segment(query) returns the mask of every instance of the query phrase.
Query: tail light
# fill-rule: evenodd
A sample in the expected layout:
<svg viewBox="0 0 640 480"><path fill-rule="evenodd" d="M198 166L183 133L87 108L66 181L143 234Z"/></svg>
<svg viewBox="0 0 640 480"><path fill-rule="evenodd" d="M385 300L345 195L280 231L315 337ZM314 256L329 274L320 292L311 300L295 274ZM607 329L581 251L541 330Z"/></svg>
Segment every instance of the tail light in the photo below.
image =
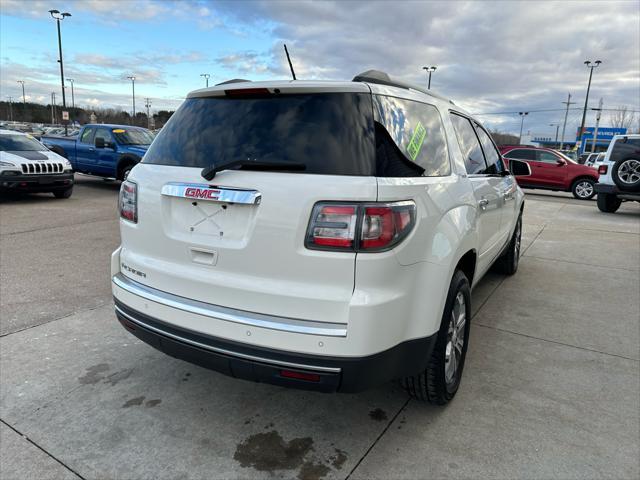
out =
<svg viewBox="0 0 640 480"><path fill-rule="evenodd" d="M137 184L130 181L124 181L121 185L119 197L119 205L120 217L136 224L138 219L137 210Z"/></svg>
<svg viewBox="0 0 640 480"><path fill-rule="evenodd" d="M402 241L411 231L415 223L415 203L411 201L388 203L332 203L324 202L315 204L306 237L305 246L310 249L338 251L355 251L368 252L389 250Z"/></svg>
<svg viewBox="0 0 640 480"><path fill-rule="evenodd" d="M608 166L606 165L600 165L598 168L598 173L601 175L606 175L608 170Z"/></svg>

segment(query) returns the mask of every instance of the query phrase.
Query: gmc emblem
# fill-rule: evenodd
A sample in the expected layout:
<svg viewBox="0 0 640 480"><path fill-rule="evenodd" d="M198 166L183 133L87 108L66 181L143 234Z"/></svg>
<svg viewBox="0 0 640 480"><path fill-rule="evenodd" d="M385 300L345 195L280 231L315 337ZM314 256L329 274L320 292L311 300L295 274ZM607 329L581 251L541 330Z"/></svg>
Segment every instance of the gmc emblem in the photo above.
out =
<svg viewBox="0 0 640 480"><path fill-rule="evenodd" d="M184 196L188 198L206 199L217 200L219 197L220 191L215 189L208 189L193 187L189 187L185 189Z"/></svg>

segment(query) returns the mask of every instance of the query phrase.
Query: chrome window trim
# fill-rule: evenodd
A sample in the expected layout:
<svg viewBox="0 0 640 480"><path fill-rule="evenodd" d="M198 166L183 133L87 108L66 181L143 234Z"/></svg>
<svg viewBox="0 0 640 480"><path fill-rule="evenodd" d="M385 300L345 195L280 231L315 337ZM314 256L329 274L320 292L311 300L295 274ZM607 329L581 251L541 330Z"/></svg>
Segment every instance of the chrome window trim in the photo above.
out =
<svg viewBox="0 0 640 480"><path fill-rule="evenodd" d="M337 367L314 366L310 365L283 361L250 355L215 347L182 337L165 331L152 326L144 322L129 315L116 305L115 310L121 315L131 322L144 328L179 341L185 343L214 352L239 358L255 361L262 363L286 367L323 372L336 373L340 373L341 369Z"/></svg>
<svg viewBox="0 0 640 480"><path fill-rule="evenodd" d="M261 193L255 190L251 190L220 186L215 186L207 184L189 183L170 182L162 186L161 195L184 198L188 198L194 200L222 202L240 204L256 205L260 203L262 197ZM212 197L198 197L186 194L189 189L198 189L213 192Z"/></svg>
<svg viewBox="0 0 640 480"><path fill-rule="evenodd" d="M187 312L229 322L263 328L294 333L335 337L347 337L347 325L340 323L319 322L317 321L296 319L274 316L233 309L186 298L149 287L132 280L120 273L119 273L112 278L112 282L121 289L140 297L166 306Z"/></svg>

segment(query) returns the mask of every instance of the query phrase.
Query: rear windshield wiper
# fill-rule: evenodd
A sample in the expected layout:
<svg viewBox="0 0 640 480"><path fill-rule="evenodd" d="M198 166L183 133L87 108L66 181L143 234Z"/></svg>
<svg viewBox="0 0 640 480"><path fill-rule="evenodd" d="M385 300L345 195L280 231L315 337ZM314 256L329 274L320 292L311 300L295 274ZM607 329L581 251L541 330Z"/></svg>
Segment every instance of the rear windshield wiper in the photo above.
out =
<svg viewBox="0 0 640 480"><path fill-rule="evenodd" d="M266 170L281 170L285 171L289 170L298 171L306 170L306 165L298 162L275 162L263 161L241 160L236 160L218 165L214 164L204 168L201 172L201 176L207 180L211 180L215 177L216 173L223 170L232 169L239 167L244 167L245 169Z"/></svg>

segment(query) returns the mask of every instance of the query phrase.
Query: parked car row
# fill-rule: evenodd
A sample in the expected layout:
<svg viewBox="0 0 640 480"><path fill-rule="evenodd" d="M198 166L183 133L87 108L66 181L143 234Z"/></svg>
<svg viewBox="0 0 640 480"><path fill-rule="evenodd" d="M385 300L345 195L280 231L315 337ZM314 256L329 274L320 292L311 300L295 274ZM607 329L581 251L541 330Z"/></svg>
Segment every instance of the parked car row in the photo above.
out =
<svg viewBox="0 0 640 480"><path fill-rule="evenodd" d="M499 149L507 162L514 159L527 162L531 168L531 175L517 180L522 187L534 189L541 189L570 192L578 199L583 200L591 199L596 194L595 187L599 177L598 171L594 168L582 165L567 157L558 151L552 149L520 145L515 146L504 146Z"/></svg>
<svg viewBox="0 0 640 480"><path fill-rule="evenodd" d="M68 198L72 195L75 172L122 180L126 179L132 168L140 161L153 139L152 133L143 128L117 125L101 125L86 125L81 129L76 137L43 135L40 141L31 134L6 129L0 130L0 192L18 192L22 193L43 192L51 192L58 198Z"/></svg>

